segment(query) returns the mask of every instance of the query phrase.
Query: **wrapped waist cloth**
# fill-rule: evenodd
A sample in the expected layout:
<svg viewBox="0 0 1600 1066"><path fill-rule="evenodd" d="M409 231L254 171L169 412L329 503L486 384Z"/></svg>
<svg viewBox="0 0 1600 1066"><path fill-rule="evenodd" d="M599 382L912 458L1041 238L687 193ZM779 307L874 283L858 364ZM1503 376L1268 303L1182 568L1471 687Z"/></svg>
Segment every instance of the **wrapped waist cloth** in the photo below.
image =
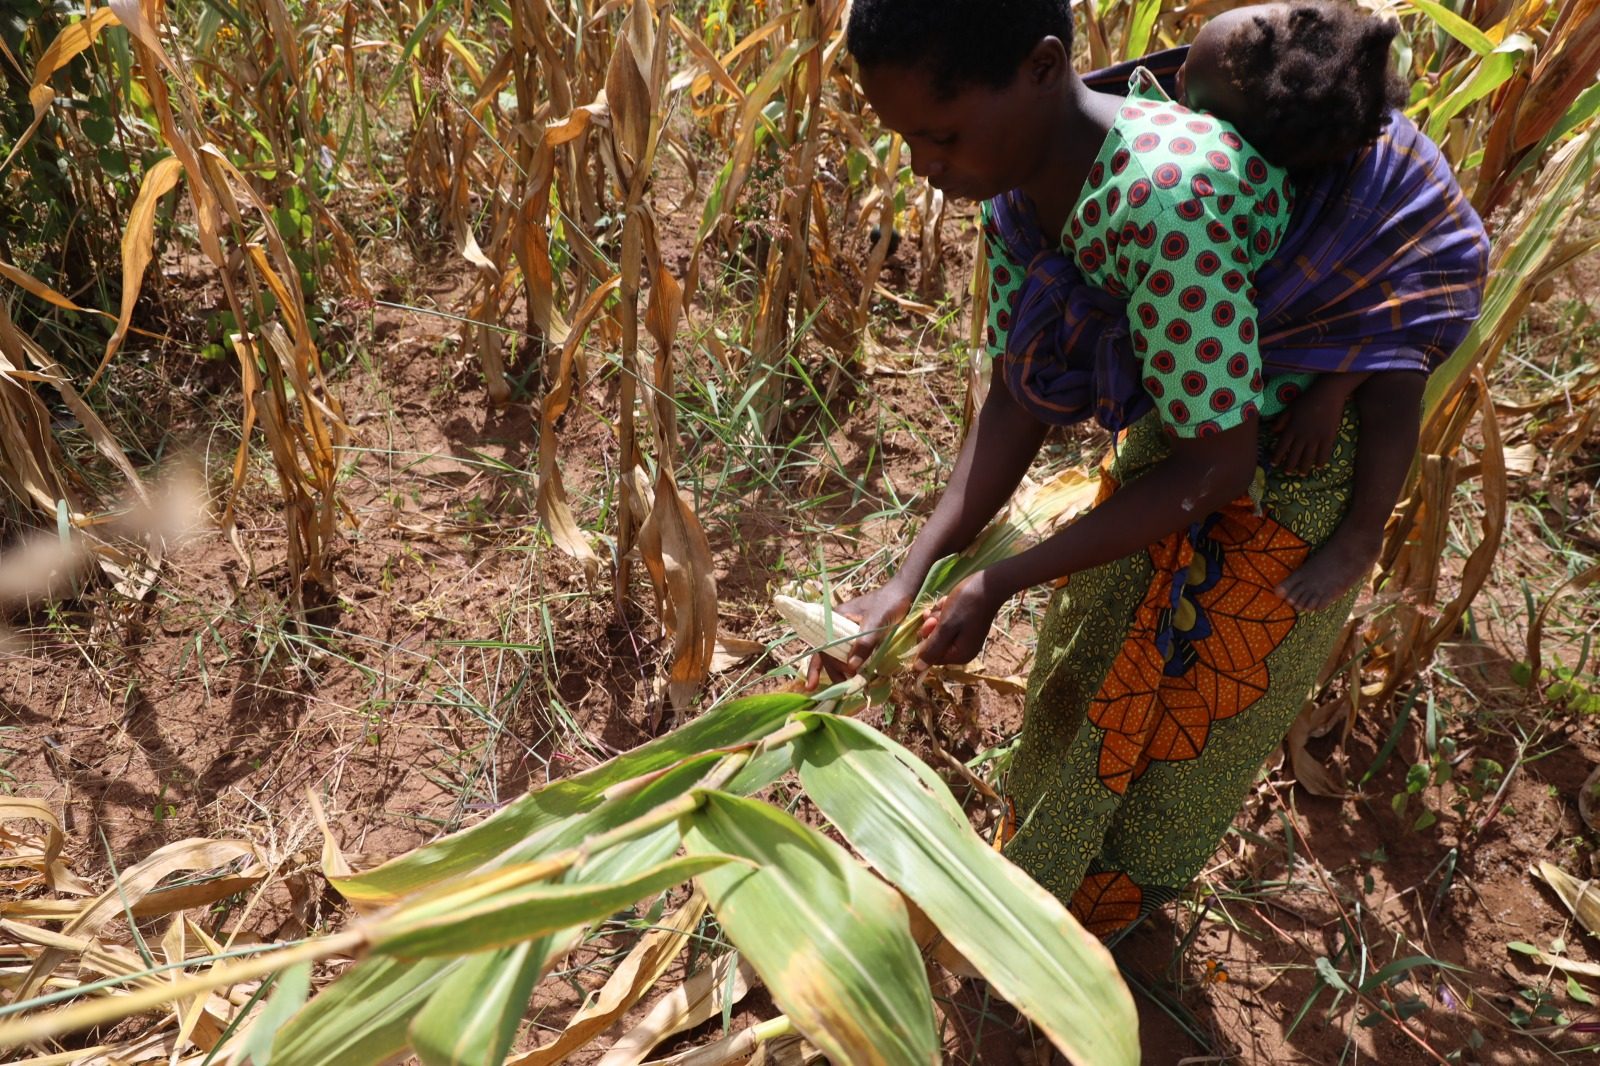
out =
<svg viewBox="0 0 1600 1066"><path fill-rule="evenodd" d="M1326 168L1298 186L1290 224L1277 253L1255 276L1262 368L1268 379L1275 374L1432 370L1461 342L1480 310L1489 246L1483 226L1436 146L1397 111L1378 140L1340 166ZM1140 363L1130 343L1125 302L1086 282L1069 255L1043 234L1024 195L1014 191L989 202L990 221L1011 258L1028 269L1016 300L1005 351L1032 356L1005 360L1006 380L1018 400L1044 421L1061 424L1093 416L1109 429L1122 429L1153 406L1141 385ZM1169 92L1187 49L1175 49L1085 76L1092 87L1125 85L1137 65L1149 69Z"/></svg>

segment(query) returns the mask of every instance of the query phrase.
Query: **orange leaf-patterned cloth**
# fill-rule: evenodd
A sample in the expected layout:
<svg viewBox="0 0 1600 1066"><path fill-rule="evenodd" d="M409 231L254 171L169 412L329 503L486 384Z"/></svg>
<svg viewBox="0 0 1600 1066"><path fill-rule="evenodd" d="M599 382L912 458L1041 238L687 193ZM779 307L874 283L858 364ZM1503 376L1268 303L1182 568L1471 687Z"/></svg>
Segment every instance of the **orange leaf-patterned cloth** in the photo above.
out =
<svg viewBox="0 0 1600 1066"><path fill-rule="evenodd" d="M1180 893L1211 858L1265 760L1277 749L1310 690L1348 615L1355 590L1321 611L1298 612L1275 591L1284 579L1333 536L1353 492L1357 426L1347 411L1330 464L1305 476L1261 470L1251 491L1191 526L1112 563L1071 574L1042 623L1021 736L1005 784L1017 821L1003 853L1061 899L1088 927L1105 936ZM1146 419L1120 437L1102 483L1108 496L1171 453L1153 419ZM1262 446L1270 455L1271 430L1262 429Z"/></svg>
<svg viewBox="0 0 1600 1066"><path fill-rule="evenodd" d="M1089 719L1106 731L1100 751L1099 776L1108 789L1119 794L1155 760L1182 761L1199 757L1212 723L1248 709L1271 685L1265 658L1294 627L1296 612L1273 590L1308 556L1308 544L1282 525L1247 512L1248 500L1230 505L1190 534L1176 533L1148 549L1156 571L1120 652L1089 708Z"/></svg>

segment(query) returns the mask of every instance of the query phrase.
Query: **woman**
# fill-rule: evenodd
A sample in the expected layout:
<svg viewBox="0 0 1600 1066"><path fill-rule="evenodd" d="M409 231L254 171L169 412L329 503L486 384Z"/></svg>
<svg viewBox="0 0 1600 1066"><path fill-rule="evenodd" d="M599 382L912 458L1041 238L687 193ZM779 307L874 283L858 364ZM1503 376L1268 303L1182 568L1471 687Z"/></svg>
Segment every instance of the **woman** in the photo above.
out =
<svg viewBox="0 0 1600 1066"><path fill-rule="evenodd" d="M1069 577L1043 624L1010 791L1019 826L1005 853L1069 905L1094 932L1111 933L1182 890L1210 856L1261 765L1291 724L1351 606L1353 591L1321 611L1296 612L1275 590L1333 532L1350 501L1358 429L1347 411L1331 463L1304 477L1261 468L1273 442L1263 424L1293 398L1262 361L1264 339L1288 350L1331 350L1341 327L1360 330L1335 369L1361 369L1350 350L1452 345L1475 313L1484 257L1482 232L1445 173L1441 195L1462 239L1442 243L1413 233L1360 278L1344 270L1325 215L1355 195L1352 173L1305 191L1291 216L1292 188L1224 123L1186 113L1143 76L1119 91L1097 92L1070 68L1071 15L1067 0L855 0L847 34L869 102L911 148L914 169L948 194L987 201L988 242L1007 251L990 274L999 331L1027 330L1027 341L997 336L993 387L969 432L944 495L888 585L838 608L865 626L851 659L858 666L885 627L902 617L934 560L966 547L1018 485L1052 424L1094 415L1121 432L1097 507L1062 532L956 586L930 619L920 657L927 664L963 662L976 655L1001 604L1024 588ZM1450 295L1416 302L1423 325L1396 324L1393 292L1422 292L1404 279L1439 275ZM1442 163L1412 150L1382 157L1373 167L1437 186ZM1381 244L1393 231L1380 220L1354 228Z"/></svg>

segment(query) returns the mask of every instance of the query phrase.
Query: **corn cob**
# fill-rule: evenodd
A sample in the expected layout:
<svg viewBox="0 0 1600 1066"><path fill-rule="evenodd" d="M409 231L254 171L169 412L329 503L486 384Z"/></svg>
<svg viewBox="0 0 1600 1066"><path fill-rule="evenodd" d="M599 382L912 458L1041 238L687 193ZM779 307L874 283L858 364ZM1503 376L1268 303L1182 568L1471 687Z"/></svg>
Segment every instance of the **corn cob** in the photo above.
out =
<svg viewBox="0 0 1600 1066"><path fill-rule="evenodd" d="M810 603L785 595L776 595L773 601L775 609L794 629L798 637L817 649L842 662L848 661L850 644L861 630L858 623L821 603Z"/></svg>

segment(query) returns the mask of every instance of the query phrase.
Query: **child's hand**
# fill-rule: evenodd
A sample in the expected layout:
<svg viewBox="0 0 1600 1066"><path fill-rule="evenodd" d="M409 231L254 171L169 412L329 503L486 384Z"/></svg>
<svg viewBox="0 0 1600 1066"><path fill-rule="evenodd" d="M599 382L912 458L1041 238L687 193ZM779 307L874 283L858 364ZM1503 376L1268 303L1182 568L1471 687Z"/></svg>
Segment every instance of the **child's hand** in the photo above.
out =
<svg viewBox="0 0 1600 1066"><path fill-rule="evenodd" d="M1327 464L1331 459L1343 412L1341 403L1318 403L1313 395L1307 394L1295 399L1272 425L1279 436L1272 457L1273 466L1288 473L1304 475Z"/></svg>

